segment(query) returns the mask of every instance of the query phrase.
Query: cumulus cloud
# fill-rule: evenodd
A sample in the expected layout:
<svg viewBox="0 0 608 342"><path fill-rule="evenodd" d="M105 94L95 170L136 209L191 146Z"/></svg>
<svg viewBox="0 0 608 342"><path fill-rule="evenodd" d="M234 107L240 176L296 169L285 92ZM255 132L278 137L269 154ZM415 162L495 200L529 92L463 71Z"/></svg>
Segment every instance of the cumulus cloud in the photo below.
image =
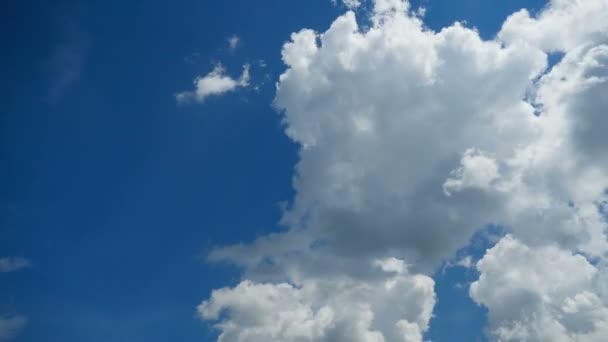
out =
<svg viewBox="0 0 608 342"><path fill-rule="evenodd" d="M293 185L297 194L280 221L286 230L247 244L221 247L211 253L212 260L227 260L245 267L243 283L216 292L198 308L204 319L217 319L222 341L267 340L336 340L348 331L360 331L361 341L421 341L435 299L429 275L466 245L473 234L488 224L498 224L511 234L503 239L476 264L481 278L471 286L471 297L490 311L490 328L496 340L563 341L575 339L594 341L606 333L606 278L604 269L608 248L605 208L608 184L608 141L604 135L608 128L608 44L608 1L553 0L536 18L521 10L507 18L495 40L482 40L476 31L458 23L433 33L404 0L375 0L369 29L361 29L352 11L338 17L323 34L307 29L294 33L281 52L287 68L277 83L275 106L282 113L286 134L301 147ZM428 279L426 288L418 297L424 306L406 299L420 288L411 279ZM548 53L562 52L565 58L548 70ZM399 297L384 290L389 282L400 284ZM281 317L295 317L274 330L269 321L281 322ZM300 321L304 332L289 324ZM349 316L341 313L338 308L348 308ZM379 272L377 260L386 260ZM250 315L257 310L264 318Z"/></svg>
<svg viewBox="0 0 608 342"><path fill-rule="evenodd" d="M195 90L182 92L176 94L176 98L179 103L190 102L190 101L203 102L210 96L218 96L249 85L250 78L249 65L244 65L242 73L238 79L234 79L226 74L225 68L221 64L217 64L213 70L206 75L201 77L198 77L194 80Z"/></svg>
<svg viewBox="0 0 608 342"><path fill-rule="evenodd" d="M404 13L407 4L399 1L380 1L376 4L375 24L369 31L361 32L352 12L339 17L326 32L320 35L320 47L314 32L307 30L294 34L291 42L284 46L283 57L289 68L280 78L275 105L284 111L287 135L302 146L294 185L297 191L293 206L285 215L284 222L291 227L304 225L316 235L332 242L336 253L346 256L371 257L397 256L415 264L418 269L430 269L464 245L474 231L493 220L505 199L504 192L497 193L501 162L515 155L514 146L531 144L540 125L531 105L523 101L531 80L542 72L546 64L545 54L533 48L505 47L495 41L483 41L475 31L458 24L436 33L426 30L419 18Z"/></svg>
<svg viewBox="0 0 608 342"><path fill-rule="evenodd" d="M538 248L530 248L511 236L507 236L491 249L487 253L476 265L481 277L471 285L470 294L473 299L489 308L490 328L495 338L500 341L604 341L608 333L608 294L605 290L607 277L606 269L602 266L594 266L584 257L554 246L545 246Z"/></svg>
<svg viewBox="0 0 608 342"><path fill-rule="evenodd" d="M505 238L477 264L481 279L471 286L471 297L489 308L491 329L496 341L603 341L608 334L608 300L606 288L607 226L604 206L608 184L608 166L605 152L608 147L606 138L608 102L603 94L608 93L608 24L604 19L608 14L608 1L573 1L555 0L534 19L524 10L508 18L498 36L508 45L531 45L545 52L557 51L564 53L563 59L535 85L535 102L541 109L542 130L534 143L521 148L516 158L509 161L518 176L510 189L519 200L510 200L514 236Z"/></svg>
<svg viewBox="0 0 608 342"><path fill-rule="evenodd" d="M27 321L25 317L20 316L2 317L0 315L0 340L2 342L11 340L16 337L26 324Z"/></svg>
<svg viewBox="0 0 608 342"><path fill-rule="evenodd" d="M507 43L526 43L531 44L546 51L568 51L585 44L596 44L601 41L605 42L608 37L605 16L608 11L608 3L603 0L591 0L587 1L573 0L552 0L547 7L536 17L531 17L529 12L523 9L511 15L505 22L498 38Z"/></svg>
<svg viewBox="0 0 608 342"><path fill-rule="evenodd" d="M0 272L4 273L13 272L26 268L30 266L30 261L27 259L19 257L11 258L13 257L5 257L0 259Z"/></svg>
<svg viewBox="0 0 608 342"><path fill-rule="evenodd" d="M289 342L293 341L338 342L422 341L422 334L427 330L435 300L432 279L426 276L409 274L402 260L394 259L376 261L375 266L385 274L379 278L371 280L358 280L343 276L329 277L317 279L306 279L303 283L295 285L285 283L273 284L244 281L234 288L227 288L214 291L210 299L199 306L199 313L204 319L218 320L225 311L230 317L215 326L221 330L220 342L236 341L261 342Z"/></svg>

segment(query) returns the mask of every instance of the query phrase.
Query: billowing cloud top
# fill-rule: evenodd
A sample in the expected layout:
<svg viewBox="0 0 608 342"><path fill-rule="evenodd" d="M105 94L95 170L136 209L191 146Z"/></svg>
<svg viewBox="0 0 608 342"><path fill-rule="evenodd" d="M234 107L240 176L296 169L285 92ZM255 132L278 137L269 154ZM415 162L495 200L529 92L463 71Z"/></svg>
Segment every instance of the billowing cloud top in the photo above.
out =
<svg viewBox="0 0 608 342"><path fill-rule="evenodd" d="M481 276L470 288L472 298L489 309L490 334L498 341L599 341L608 334L606 190L608 186L608 97L608 0L554 0L535 18L523 10L508 17L495 40L483 41L476 31L457 23L436 33L426 28L405 2L398 0L375 0L369 30L360 29L353 11L338 17L325 33L305 29L293 34L281 52L287 68L277 83L275 107L282 112L286 134L301 147L294 182L296 195L281 222L288 230L246 244L219 248L209 258L232 261L245 267L244 281L236 287L217 290L198 309L204 319L219 320L220 341L421 341L428 327L435 299L430 273L468 244L471 235L489 223L502 225L509 233L475 265ZM563 52L564 58L549 70L548 53Z"/></svg>

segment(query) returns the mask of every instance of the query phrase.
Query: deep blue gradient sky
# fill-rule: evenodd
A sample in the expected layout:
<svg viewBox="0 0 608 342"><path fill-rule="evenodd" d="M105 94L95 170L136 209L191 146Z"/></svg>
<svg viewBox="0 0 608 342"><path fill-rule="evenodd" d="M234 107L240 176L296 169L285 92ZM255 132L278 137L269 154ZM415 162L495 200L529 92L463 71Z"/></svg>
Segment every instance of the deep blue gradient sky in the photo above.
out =
<svg viewBox="0 0 608 342"><path fill-rule="evenodd" d="M238 269L204 263L204 254L210 247L251 240L277 228L281 202L292 199L291 179L298 149L283 134L279 115L271 107L276 79L284 69L280 57L281 46L293 32L305 27L323 31L345 9L333 6L330 0L198 1L49 1L7 0L0 7L0 34L4 47L0 59L0 256L24 256L33 262L30 269L0 275L0 314L21 314L28 317L27 327L15 341L101 342L214 341L215 333L195 316L195 307L215 288L235 284L239 278ZM455 283L470 281L474 277L461 268L437 273L438 304L428 337L436 341L474 341L483 339L484 314ZM538 10L545 1L423 0L412 3L427 6L426 24L435 30L461 19L478 28L484 38L492 38L507 15L522 7ZM173 94L190 88L193 77L206 73L220 60L234 76L244 63L252 63L252 83L261 85L258 91L249 89L212 99L202 104L177 105ZM236 33L243 43L231 53L225 39ZM266 68L255 64L264 59Z"/></svg>

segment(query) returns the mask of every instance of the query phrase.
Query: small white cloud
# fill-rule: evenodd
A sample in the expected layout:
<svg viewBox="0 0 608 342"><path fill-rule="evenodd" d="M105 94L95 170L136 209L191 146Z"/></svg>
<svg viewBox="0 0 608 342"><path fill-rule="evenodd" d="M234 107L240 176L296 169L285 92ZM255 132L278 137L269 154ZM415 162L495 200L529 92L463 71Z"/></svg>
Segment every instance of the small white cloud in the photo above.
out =
<svg viewBox="0 0 608 342"><path fill-rule="evenodd" d="M351 10L355 9L361 6L361 1L359 0L343 0L341 1L344 6ZM333 5L337 5L337 0L332 0Z"/></svg>
<svg viewBox="0 0 608 342"><path fill-rule="evenodd" d="M235 34L234 34L227 39L228 45L231 51L233 51L237 49L237 48L240 44L240 37Z"/></svg>
<svg viewBox="0 0 608 342"><path fill-rule="evenodd" d="M359 7L361 4L362 3L358 0L343 0L344 5L348 8L350 9L354 9Z"/></svg>
<svg viewBox="0 0 608 342"><path fill-rule="evenodd" d="M14 258L7 257L3 258L0 258L0 273L4 273L13 272L29 267L31 265L29 260L20 257Z"/></svg>
<svg viewBox="0 0 608 342"><path fill-rule="evenodd" d="M25 317L21 316L13 316L11 317L0 317L0 342L8 341L16 337L26 324L27 321Z"/></svg>
<svg viewBox="0 0 608 342"><path fill-rule="evenodd" d="M457 265L466 268L470 268L475 265L471 256L465 256L465 257L459 260L456 264Z"/></svg>
<svg viewBox="0 0 608 342"><path fill-rule="evenodd" d="M250 66L247 64L243 66L243 71L241 75L238 79L234 79L227 75L223 66L218 64L210 73L202 77L199 77L194 80L195 90L182 92L176 94L176 98L179 103L183 103L192 101L203 102L208 96L217 96L237 89L237 88L249 86L250 74L249 72Z"/></svg>
<svg viewBox="0 0 608 342"><path fill-rule="evenodd" d="M426 11L427 11L426 7L421 6L415 11L415 15L421 18L422 18L426 15Z"/></svg>

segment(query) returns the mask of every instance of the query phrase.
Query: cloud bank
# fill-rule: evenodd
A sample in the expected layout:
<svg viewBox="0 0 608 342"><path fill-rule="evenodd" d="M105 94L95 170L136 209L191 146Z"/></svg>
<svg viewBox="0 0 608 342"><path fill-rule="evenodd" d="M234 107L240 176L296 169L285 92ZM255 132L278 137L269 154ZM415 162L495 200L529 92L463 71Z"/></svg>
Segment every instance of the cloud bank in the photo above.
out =
<svg viewBox="0 0 608 342"><path fill-rule="evenodd" d="M498 224L509 232L475 265L481 276L470 288L471 298L488 308L491 337L498 341L598 341L608 333L607 221L608 157L608 99L608 0L554 0L536 17L523 10L508 16L495 40L482 40L476 31L457 23L438 32L430 31L406 3L399 0L374 0L370 28L362 30L351 10L338 18L322 34L306 29L293 33L281 54L287 67L277 83L275 106L282 114L286 134L301 147L293 181L296 195L280 222L286 230L249 243L218 248L209 255L212 260L226 260L244 267L243 281L235 287L219 289L198 307L202 319L215 321L222 341L422 341L435 303L433 272L467 245L472 235L488 224ZM557 52L565 54L561 62L549 69L548 54Z"/></svg>

